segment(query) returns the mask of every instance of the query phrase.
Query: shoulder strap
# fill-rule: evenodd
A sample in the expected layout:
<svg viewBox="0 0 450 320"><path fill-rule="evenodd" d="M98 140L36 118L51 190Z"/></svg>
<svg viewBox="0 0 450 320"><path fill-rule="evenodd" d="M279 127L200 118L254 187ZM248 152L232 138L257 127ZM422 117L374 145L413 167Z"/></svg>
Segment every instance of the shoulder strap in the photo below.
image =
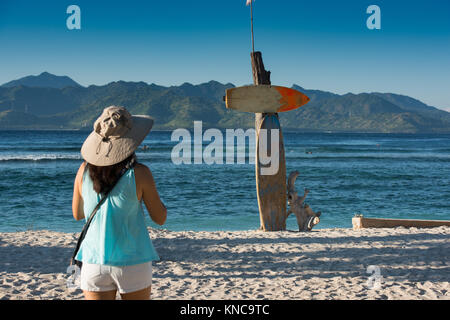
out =
<svg viewBox="0 0 450 320"><path fill-rule="evenodd" d="M89 217L88 221L85 224L81 232L71 259L71 263L75 265L75 258L78 252L82 242L84 239L91 223L98 210L105 201L108 196L120 179L127 171L135 166L136 162L133 158L122 170L120 173L118 178L112 187L104 193L104 195L98 203L94 209ZM88 165L87 163L85 169L85 170Z"/></svg>

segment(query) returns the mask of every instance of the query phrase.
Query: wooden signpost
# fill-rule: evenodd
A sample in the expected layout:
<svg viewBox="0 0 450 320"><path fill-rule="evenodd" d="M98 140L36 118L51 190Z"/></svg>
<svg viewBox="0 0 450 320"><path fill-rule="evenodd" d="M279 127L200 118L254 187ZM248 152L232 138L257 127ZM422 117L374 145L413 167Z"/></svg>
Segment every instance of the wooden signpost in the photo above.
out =
<svg viewBox="0 0 450 320"><path fill-rule="evenodd" d="M262 58L261 52L252 52L251 57L254 86L247 86L229 89L227 90L225 99L227 108L255 113L256 151L255 167L256 171L256 186L258 203L260 215L261 229L265 231L277 231L286 229L286 215L287 198L286 175L286 165L283 136L277 112L284 112L293 110L306 104L309 100L307 96L293 89L271 85L270 78L270 72L265 70ZM261 148L267 148L261 152L271 158L276 158L278 165L276 172L267 175L263 170L267 165L262 163L260 155ZM278 138L277 149L272 150L272 137ZM263 145L263 133L266 138Z"/></svg>
<svg viewBox="0 0 450 320"><path fill-rule="evenodd" d="M245 4L250 5L252 44L251 61L254 86L245 86L227 90L225 98L227 108L255 113L256 151L255 167L256 171L256 186L261 225L261 229L265 231L274 231L285 230L287 214L286 210L287 202L286 167L283 137L277 112L284 112L293 110L306 104L310 99L303 94L293 89L271 85L270 72L265 70L262 58L261 52L254 50L253 17L253 0L247 0ZM264 170L267 165L261 161L260 151L272 159L278 160L277 170L269 174ZM277 139L276 148L272 149L272 138Z"/></svg>
<svg viewBox="0 0 450 320"><path fill-rule="evenodd" d="M283 136L277 113L272 113L256 112L255 117L256 145L256 159L255 163L256 173L256 187L261 225L261 229L265 231L278 231L286 229L286 211L287 199L286 176L286 165ZM272 155L272 151L278 153L279 157L279 165L278 172L274 175L264 175L261 173L260 148L260 137L261 129L267 129L267 138L271 137L271 130L278 130L279 136L278 150L270 150L271 142L268 140L267 145L267 153ZM261 52L251 52L251 59L254 85L271 85L270 72L265 70L262 58ZM303 105L310 100L305 96L306 99L300 101L299 106Z"/></svg>
<svg viewBox="0 0 450 320"><path fill-rule="evenodd" d="M281 128L277 113L255 113L255 120L256 144L256 157L255 161L256 185L258 204L260 216L260 228L265 231L277 231L286 229L286 224L285 220L287 196L286 185L286 171L285 162L284 145ZM279 150L267 150L268 152L278 152L279 156L279 169L276 175L270 176L265 176L261 175L260 149L260 128L268 129L267 133L267 137L271 137L271 129L279 129ZM251 52L251 60L254 85L271 85L270 76L270 71L265 70L262 58L261 52ZM267 142L267 149L271 145L270 141ZM268 117L269 121L265 121Z"/></svg>

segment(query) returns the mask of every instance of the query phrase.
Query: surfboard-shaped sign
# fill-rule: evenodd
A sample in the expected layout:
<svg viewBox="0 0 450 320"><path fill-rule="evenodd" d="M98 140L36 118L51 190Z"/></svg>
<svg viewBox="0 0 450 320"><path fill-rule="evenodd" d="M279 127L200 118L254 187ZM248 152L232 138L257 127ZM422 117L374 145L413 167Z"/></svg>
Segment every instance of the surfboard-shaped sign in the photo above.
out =
<svg viewBox="0 0 450 320"><path fill-rule="evenodd" d="M310 99L302 93L294 89L285 87L268 85L249 85L251 86L246 86L227 89L225 99L227 108L239 111L258 113L271 113L284 112L296 109L308 103Z"/></svg>

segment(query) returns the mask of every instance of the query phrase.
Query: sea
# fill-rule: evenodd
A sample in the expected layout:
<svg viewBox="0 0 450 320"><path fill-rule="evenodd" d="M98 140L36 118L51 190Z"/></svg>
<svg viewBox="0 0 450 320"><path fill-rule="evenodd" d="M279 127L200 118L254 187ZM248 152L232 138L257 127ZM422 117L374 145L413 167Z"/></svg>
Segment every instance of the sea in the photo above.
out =
<svg viewBox="0 0 450 320"><path fill-rule="evenodd" d="M352 228L352 216L362 213L365 217L415 219L450 220L450 135L414 134L323 133L284 132L287 173L296 170L300 172L296 182L297 190L301 196L305 188L310 190L305 202L315 211L321 211L321 222L314 228ZM89 132L85 131L0 131L0 232L10 232L42 229L65 232L80 232L85 221L74 221L71 206L74 178L82 161L80 149ZM255 182L255 166L250 160L252 148L247 146L248 155L246 163L212 164L174 163L171 156L174 148L180 141L172 141L172 132L152 130L136 153L139 160L152 170L160 196L168 209L168 216L165 226L159 226L152 222L146 213L146 223L151 227L176 231L257 230L260 224ZM295 215L291 215L287 221L287 229L297 230Z"/></svg>

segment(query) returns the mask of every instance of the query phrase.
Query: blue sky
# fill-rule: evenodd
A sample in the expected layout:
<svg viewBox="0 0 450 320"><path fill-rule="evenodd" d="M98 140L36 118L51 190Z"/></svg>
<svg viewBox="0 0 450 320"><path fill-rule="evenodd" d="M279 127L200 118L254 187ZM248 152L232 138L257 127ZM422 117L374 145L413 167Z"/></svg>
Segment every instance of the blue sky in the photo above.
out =
<svg viewBox="0 0 450 320"><path fill-rule="evenodd" d="M252 83L250 60L251 43L250 30L250 12L244 0L140 1L135 0L121 1L43 1L1 0L0 8L0 84L27 75L46 71L59 75L67 75L83 85L102 85L116 80L141 81L163 85L177 85L187 82L196 84L212 80L239 85ZM395 0L295 1L255 0L254 12L255 49L262 51L266 69L272 71L272 84L290 86L295 83L306 88L326 90L338 93L389 92L410 95L430 105L450 110L450 0L411 1ZM81 8L81 30L68 30L66 26L67 6L75 4ZM367 7L374 4L381 8L381 30L370 30L366 27Z"/></svg>

